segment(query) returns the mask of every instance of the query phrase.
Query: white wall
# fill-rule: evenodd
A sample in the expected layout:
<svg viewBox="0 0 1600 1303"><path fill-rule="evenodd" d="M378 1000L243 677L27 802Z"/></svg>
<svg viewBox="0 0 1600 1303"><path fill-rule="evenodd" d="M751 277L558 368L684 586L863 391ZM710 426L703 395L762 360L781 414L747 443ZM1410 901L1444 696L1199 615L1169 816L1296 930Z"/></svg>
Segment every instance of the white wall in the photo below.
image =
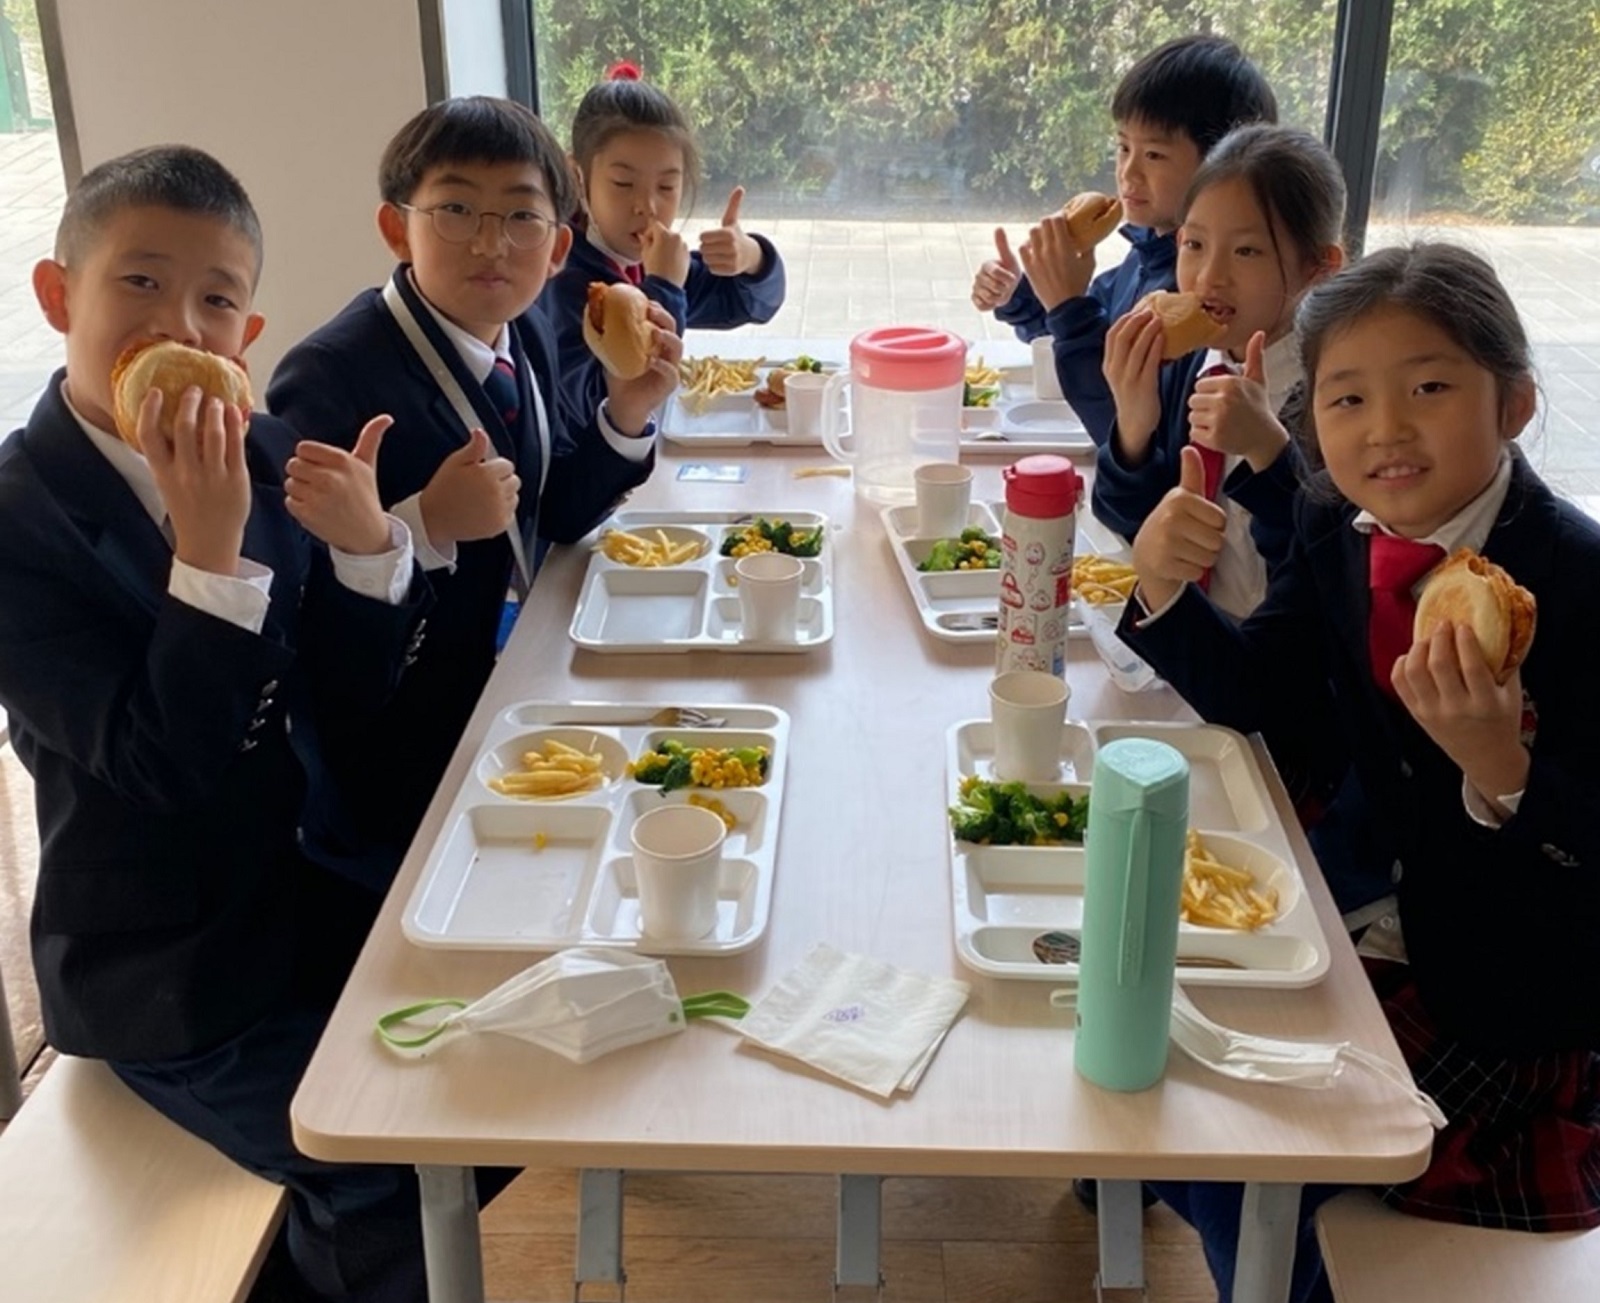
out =
<svg viewBox="0 0 1600 1303"><path fill-rule="evenodd" d="M388 137L426 102L417 0L56 0L70 109L84 169L132 148L164 142L184 142L210 151L240 177L259 210L266 236L266 266L256 305L268 318L267 330L251 351L252 373L265 378L285 350L340 308L358 288L380 282L390 264L375 227L377 162Z"/></svg>

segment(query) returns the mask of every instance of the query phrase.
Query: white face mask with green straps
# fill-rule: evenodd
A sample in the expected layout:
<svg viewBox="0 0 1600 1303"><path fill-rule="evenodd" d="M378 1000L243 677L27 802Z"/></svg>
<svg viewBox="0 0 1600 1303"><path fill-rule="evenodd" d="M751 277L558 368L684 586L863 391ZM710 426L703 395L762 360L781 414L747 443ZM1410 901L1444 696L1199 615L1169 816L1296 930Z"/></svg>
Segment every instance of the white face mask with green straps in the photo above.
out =
<svg viewBox="0 0 1600 1303"><path fill-rule="evenodd" d="M445 998L422 1001L382 1016L375 1027L379 1038L400 1053L423 1057L448 1041L473 1032L492 1032L529 1041L581 1064L618 1049L683 1030L689 1019L712 1016L739 1018L750 1008L747 1000L727 992L710 992L680 1000L665 962L626 951L578 948L561 952L521 972L474 1002Z"/></svg>

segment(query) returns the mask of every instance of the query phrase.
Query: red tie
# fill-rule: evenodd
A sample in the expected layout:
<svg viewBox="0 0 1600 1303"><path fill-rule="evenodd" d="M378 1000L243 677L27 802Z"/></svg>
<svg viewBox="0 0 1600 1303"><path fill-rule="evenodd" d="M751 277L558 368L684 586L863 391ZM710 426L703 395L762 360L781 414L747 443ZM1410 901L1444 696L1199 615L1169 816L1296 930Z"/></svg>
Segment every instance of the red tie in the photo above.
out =
<svg viewBox="0 0 1600 1303"><path fill-rule="evenodd" d="M1226 455L1216 449L1193 443L1191 439L1191 444L1201 457L1204 477L1204 494L1208 501L1216 502L1222 483ZM1202 370L1199 379L1222 375L1232 375L1236 373L1229 366L1219 363ZM1201 591L1208 591L1211 571L1207 568L1198 581Z"/></svg>
<svg viewBox="0 0 1600 1303"><path fill-rule="evenodd" d="M623 266L621 270L624 278L631 284L635 286L642 286L643 272L642 263L631 263Z"/></svg>
<svg viewBox="0 0 1600 1303"><path fill-rule="evenodd" d="M1374 679L1381 690L1392 697L1397 697L1391 679L1394 662L1411 648L1416 604L1412 591L1421 578L1445 556L1445 549L1437 544L1421 542L1374 531L1369 537L1369 577L1371 596L1368 637L1369 652Z"/></svg>

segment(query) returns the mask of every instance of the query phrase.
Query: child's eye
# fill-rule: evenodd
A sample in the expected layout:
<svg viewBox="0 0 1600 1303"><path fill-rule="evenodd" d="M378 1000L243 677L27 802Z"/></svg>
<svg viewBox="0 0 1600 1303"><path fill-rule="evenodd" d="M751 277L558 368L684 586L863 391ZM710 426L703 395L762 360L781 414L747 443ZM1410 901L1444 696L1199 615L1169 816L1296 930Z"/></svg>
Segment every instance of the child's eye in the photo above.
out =
<svg viewBox="0 0 1600 1303"><path fill-rule="evenodd" d="M1201 247L1200 241L1195 238L1185 238L1180 244L1180 248L1191 251L1198 251Z"/></svg>
<svg viewBox="0 0 1600 1303"><path fill-rule="evenodd" d="M155 280L147 275L135 273L126 275L121 278L124 283L139 289L153 289L158 288Z"/></svg>
<svg viewBox="0 0 1600 1303"><path fill-rule="evenodd" d="M1260 256L1261 250L1253 246L1244 245L1246 246L1239 246L1235 251L1236 256L1250 258Z"/></svg>
<svg viewBox="0 0 1600 1303"><path fill-rule="evenodd" d="M614 188L624 191L630 190L634 187L632 181L616 180L612 182Z"/></svg>
<svg viewBox="0 0 1600 1303"><path fill-rule="evenodd" d="M1423 394L1438 394L1449 390L1449 385L1444 381L1424 381L1417 386L1417 392Z"/></svg>
<svg viewBox="0 0 1600 1303"><path fill-rule="evenodd" d="M435 211L453 215L457 215L469 217L476 216L470 205L455 201L449 201L435 205Z"/></svg>
<svg viewBox="0 0 1600 1303"><path fill-rule="evenodd" d="M1163 153L1152 151L1147 151L1146 156L1147 160L1153 162L1164 162L1167 156Z"/></svg>
<svg viewBox="0 0 1600 1303"><path fill-rule="evenodd" d="M1336 395L1326 401L1324 406L1328 408L1352 408L1360 405L1363 400L1359 395L1350 393Z"/></svg>
<svg viewBox="0 0 1600 1303"><path fill-rule="evenodd" d="M206 297L207 305L227 311L237 311L237 305L225 295L219 294L213 294Z"/></svg>

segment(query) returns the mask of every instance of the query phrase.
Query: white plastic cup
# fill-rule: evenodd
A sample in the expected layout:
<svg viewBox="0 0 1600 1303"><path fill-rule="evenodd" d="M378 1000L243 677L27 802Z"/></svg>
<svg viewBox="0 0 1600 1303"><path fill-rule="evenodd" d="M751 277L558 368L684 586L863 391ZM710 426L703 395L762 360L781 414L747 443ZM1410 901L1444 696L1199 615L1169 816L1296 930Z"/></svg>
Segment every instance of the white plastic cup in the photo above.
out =
<svg viewBox="0 0 1600 1303"><path fill-rule="evenodd" d="M787 377L784 383L785 406L787 410L788 431L791 437L820 438L822 422L822 400L828 377L815 372L798 372Z"/></svg>
<svg viewBox="0 0 1600 1303"><path fill-rule="evenodd" d="M712 811L696 806L675 804L656 807L638 818L630 831L643 934L662 940L693 940L705 937L716 925L722 849L727 831L722 819Z"/></svg>
<svg viewBox="0 0 1600 1303"><path fill-rule="evenodd" d="M1035 398L1042 400L1060 400L1064 398L1055 364L1054 343L1052 336L1045 335L1032 341L1033 379Z"/></svg>
<svg viewBox="0 0 1600 1303"><path fill-rule="evenodd" d="M1016 670L999 674L989 685L995 748L993 767L996 778L1029 782L1052 782L1060 778L1063 727L1070 690L1063 677L1037 670Z"/></svg>
<svg viewBox="0 0 1600 1303"><path fill-rule="evenodd" d="M916 466L914 473L919 535L924 538L953 538L959 536L968 524L973 474L971 469L958 463L934 462Z"/></svg>
<svg viewBox="0 0 1600 1303"><path fill-rule="evenodd" d="M800 558L777 552L758 552L739 558L734 567L740 604L741 641L792 642L797 638L798 615L804 566Z"/></svg>

